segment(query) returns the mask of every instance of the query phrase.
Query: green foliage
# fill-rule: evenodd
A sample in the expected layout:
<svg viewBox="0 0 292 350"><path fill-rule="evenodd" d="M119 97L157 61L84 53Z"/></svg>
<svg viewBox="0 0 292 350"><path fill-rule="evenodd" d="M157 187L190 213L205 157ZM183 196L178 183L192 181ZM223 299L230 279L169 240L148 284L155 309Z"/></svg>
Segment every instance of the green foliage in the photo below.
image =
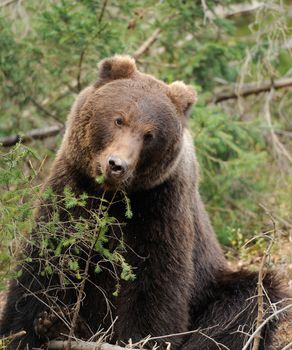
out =
<svg viewBox="0 0 292 350"><path fill-rule="evenodd" d="M135 276L130 265L126 261L124 257L126 250L122 238L116 248L110 248L109 236L111 232L111 225L117 224L116 219L109 215L109 210L114 198L110 202L103 198L91 198L85 192L77 197L67 185L62 196L56 195L49 186L43 193L33 183L37 174L32 163L33 159L39 160L37 154L31 149L18 143L10 152L2 154L0 160L0 185L4 190L0 192L0 223L1 237L0 250L1 254L0 275L0 288L5 287L5 279L18 277L22 274L21 270L14 272L15 263L14 256L22 244L29 244L32 248L36 247L39 252L38 256L32 260L31 256L21 256L23 264L32 263L35 259L39 260L42 267L40 272L41 276L49 276L55 273L58 265L58 274L64 285L82 280L86 277L84 263L85 259L91 260L94 253L98 253L101 259L95 266L95 273L102 273L104 263L109 262L115 266L117 286L115 293L117 296L119 288L119 280L122 279L126 281L133 280ZM31 234L35 226L33 218L33 204L37 205L44 200L44 205L49 205L51 213L49 221L39 224L37 228L38 232L37 240ZM77 207L84 208L89 200L94 200L100 203L97 210L86 212L90 215L85 219L81 217L76 218L67 211ZM125 219L131 219L132 213L129 198L124 194L123 202L125 203ZM60 218L60 212L66 210L69 216L64 223ZM22 169L25 163L29 164L29 168Z"/></svg>
<svg viewBox="0 0 292 350"><path fill-rule="evenodd" d="M251 122L244 122L235 116L232 119L218 108L205 106L199 104L196 109L190 121L196 146L198 159L201 166L201 182L200 186L201 192L207 204L211 218L217 229L217 233L222 242L227 244L231 237L231 233L234 227L241 227L244 231L246 224L252 231L259 227L256 222L250 223L251 219L245 212L256 211L258 207L254 200L254 196L264 190L268 183L267 178L264 174L255 182L257 171L266 164L267 160L263 138L260 132L261 128L257 121Z"/></svg>
<svg viewBox="0 0 292 350"><path fill-rule="evenodd" d="M133 217L133 213L131 209L130 202L130 200L126 194L127 193L124 193L124 197L126 206L126 210L125 214L126 218L131 219Z"/></svg>
<svg viewBox="0 0 292 350"><path fill-rule="evenodd" d="M0 186L2 189L0 192L0 230L1 234L0 247L1 256L0 263L0 289L3 288L2 280L6 276L7 268L12 262L11 257L11 252L15 249L13 240L27 234L32 229L32 205L31 198L37 198L38 192L38 186L33 186L33 181L36 173L29 159L37 159L37 155L31 148L18 144L15 148L6 153L0 154ZM28 161L29 169L23 169L23 163Z"/></svg>
<svg viewBox="0 0 292 350"><path fill-rule="evenodd" d="M37 259L44 258L43 268L41 272L42 276L55 274L56 265L60 267L58 271L60 277L64 284L74 283L74 280L82 280L87 276L85 260L95 265L94 270L97 275L103 271L103 265L109 262L115 266L115 271L120 271L116 277L117 283L121 279L128 281L135 278L131 267L126 261L123 255L126 252L122 237L115 248L110 248L111 225L115 224L122 225L122 223L117 223L115 218L109 215L109 210L115 198L115 194L110 202L102 197L100 198L93 198L84 193L79 196L75 195L69 186L64 187L64 195L60 198L49 189L45 191L43 197L49 200L50 206L53 206L53 213L47 223L41 225L38 229L41 239L31 242L31 245L37 247L40 253ZM88 216L86 219L81 217L76 218L68 211L69 216L63 223L58 214L61 211L78 207L84 208L89 200L94 200L100 205L94 210L90 211L86 209ZM130 201L125 195L124 200L126 203L126 213L131 212ZM97 252L100 258L98 262L92 262L91 259Z"/></svg>
<svg viewBox="0 0 292 350"><path fill-rule="evenodd" d="M64 195L65 207L68 209L78 206L83 207L85 207L88 197L89 196L85 193L84 193L77 198L74 194L70 188L71 187L66 186L64 189Z"/></svg>

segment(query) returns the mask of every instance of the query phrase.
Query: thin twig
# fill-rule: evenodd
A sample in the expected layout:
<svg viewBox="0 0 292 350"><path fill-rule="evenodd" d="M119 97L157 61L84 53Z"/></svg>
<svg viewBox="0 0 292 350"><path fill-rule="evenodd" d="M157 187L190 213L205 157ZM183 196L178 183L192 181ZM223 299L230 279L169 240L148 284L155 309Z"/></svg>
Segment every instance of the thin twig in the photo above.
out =
<svg viewBox="0 0 292 350"><path fill-rule="evenodd" d="M249 347L254 338L263 327L274 318L278 316L280 314L286 311L290 308L292 308L292 304L289 304L284 307L276 311L263 321L261 325L253 332L247 342L242 349L243 350L247 350Z"/></svg>
<svg viewBox="0 0 292 350"><path fill-rule="evenodd" d="M258 276L258 283L257 281L258 289L258 313L256 323L256 329L260 329L259 328L263 321L264 313L264 292L263 288L264 270L267 258L270 254L271 249L273 245L276 232L276 225L274 220L272 216L267 212L270 216L273 223L273 233L274 237L270 240L269 244L263 256L260 266ZM259 348L261 337L261 333L259 330L254 337L254 341L253 345L252 350L258 350Z"/></svg>
<svg viewBox="0 0 292 350"><path fill-rule="evenodd" d="M288 343L284 348L281 349L284 350L288 350L292 348L292 341L290 343L289 341L289 345Z"/></svg>
<svg viewBox="0 0 292 350"><path fill-rule="evenodd" d="M46 115L51 116L49 117L55 118L55 115L53 114L44 107L39 103L32 97L31 96L29 97L34 106L36 107Z"/></svg>
<svg viewBox="0 0 292 350"><path fill-rule="evenodd" d="M65 349L68 350L72 350L71 344L72 342L72 338L74 334L78 319L81 306L82 299L84 292L86 282L88 277L91 260L93 249L96 242L93 240L89 251L87 260L86 261L84 272L84 278L83 278L78 291L77 301L76 302L72 321L69 334L68 336L68 340Z"/></svg>
<svg viewBox="0 0 292 350"><path fill-rule="evenodd" d="M205 328L202 329L200 328L188 331L177 333L173 333L165 335L159 336L153 336L153 337L149 335L143 339L135 343L134 346L138 346L140 348L141 343L142 344L142 348L147 342L155 340L167 339L173 337L188 335L192 334L197 333L201 334L203 331L209 330L213 328L218 327L218 324Z"/></svg>
<svg viewBox="0 0 292 350"><path fill-rule="evenodd" d="M22 337L26 335L26 331L23 330L18 332L3 338L0 340L4 340L6 343L6 341L10 341L20 337Z"/></svg>
<svg viewBox="0 0 292 350"><path fill-rule="evenodd" d="M86 50L84 48L81 52L79 59L78 66L77 83L77 88L78 92L80 92L82 88L81 83L81 77L82 65L85 53Z"/></svg>
<svg viewBox="0 0 292 350"><path fill-rule="evenodd" d="M104 15L105 11L108 1L109 0L104 0L100 14L99 19L98 17L98 21L100 24L102 20Z"/></svg>

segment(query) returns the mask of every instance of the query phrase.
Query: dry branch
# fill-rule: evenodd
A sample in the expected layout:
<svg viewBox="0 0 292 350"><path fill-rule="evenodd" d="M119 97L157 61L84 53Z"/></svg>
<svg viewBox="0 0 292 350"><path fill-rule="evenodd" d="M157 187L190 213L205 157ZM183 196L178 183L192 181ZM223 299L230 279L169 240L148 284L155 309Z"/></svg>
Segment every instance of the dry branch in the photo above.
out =
<svg viewBox="0 0 292 350"><path fill-rule="evenodd" d="M288 312L289 309L292 309L292 302L284 307L276 311L264 320L258 328L253 332L248 340L242 349L243 350L247 350L250 348L250 344L251 344L255 337L262 328L274 318L279 316L282 313Z"/></svg>
<svg viewBox="0 0 292 350"><path fill-rule="evenodd" d="M105 12L107 6L108 0L104 0L100 14L99 19L98 17L98 22L101 23Z"/></svg>
<svg viewBox="0 0 292 350"><path fill-rule="evenodd" d="M137 59L145 53L149 48L156 40L161 32L161 29L159 28L155 30L147 40L143 42L141 46L132 54L133 58Z"/></svg>
<svg viewBox="0 0 292 350"><path fill-rule="evenodd" d="M225 18L245 13L250 12L257 10L262 7L265 6L265 2L252 1L251 3L233 4L229 6L225 6L219 5L214 8L214 11L217 16L221 18Z"/></svg>
<svg viewBox="0 0 292 350"><path fill-rule="evenodd" d="M206 18L207 19L212 21L216 18L225 18L234 16L247 13L250 12L255 11L266 5L264 2L259 2L255 0L250 3L236 4L232 4L228 6L225 6L219 5L215 7L211 10L209 9L205 0L201 0L201 2L204 12L204 18L205 16L204 23Z"/></svg>
<svg viewBox="0 0 292 350"><path fill-rule="evenodd" d="M260 84L254 82L243 85L239 87L241 88L235 87L231 90L219 92L212 98L212 102L217 103L227 100L232 99L236 99L240 97L245 97L251 95L257 94L270 91L272 88L277 89L286 88L292 86L292 78L282 78L272 82L270 81L265 81Z"/></svg>
<svg viewBox="0 0 292 350"><path fill-rule="evenodd" d="M257 288L258 294L258 313L256 323L256 329L260 329L259 328L262 323L264 319L264 289L263 284L264 274L264 270L266 263L267 259L270 255L271 249L273 245L276 232L276 225L274 220L272 216L271 217L273 224L273 231L274 237L270 241L266 250L263 256L260 266L258 276ZM255 335L252 350L258 350L260 345L261 336L261 332L259 330Z"/></svg>
<svg viewBox="0 0 292 350"><path fill-rule="evenodd" d="M5 137L1 137L0 140L0 145L4 147L8 147L12 146L16 144L20 141L24 143L27 142L34 140L39 140L54 136L61 132L64 128L64 126L62 125L52 125L54 126L49 126L42 128L34 129L22 135L13 135Z"/></svg>
<svg viewBox="0 0 292 350"><path fill-rule="evenodd" d="M269 128L270 134L269 140L271 140L272 145L275 152L279 159L285 158L288 162L292 164L292 157L287 150L284 145L283 145L274 131L270 109L270 104L272 100L274 92L273 86L270 91L267 95L266 100L264 107L264 117L266 121Z"/></svg>
<svg viewBox="0 0 292 350"><path fill-rule="evenodd" d="M26 335L26 331L22 330L7 337L2 338L1 340L8 341L14 340L14 339L25 336Z"/></svg>
<svg viewBox="0 0 292 350"><path fill-rule="evenodd" d="M130 349L128 348L124 348L116 345L112 345L107 343L89 342L81 341L72 341L71 344L71 350L121 350ZM50 341L48 347L48 349L53 350L64 350L68 346L68 342L66 341ZM131 350L136 350L132 348Z"/></svg>
<svg viewBox="0 0 292 350"><path fill-rule="evenodd" d="M281 349L284 350L288 350L292 348L292 341L290 343L289 341L289 345L288 343L284 348Z"/></svg>

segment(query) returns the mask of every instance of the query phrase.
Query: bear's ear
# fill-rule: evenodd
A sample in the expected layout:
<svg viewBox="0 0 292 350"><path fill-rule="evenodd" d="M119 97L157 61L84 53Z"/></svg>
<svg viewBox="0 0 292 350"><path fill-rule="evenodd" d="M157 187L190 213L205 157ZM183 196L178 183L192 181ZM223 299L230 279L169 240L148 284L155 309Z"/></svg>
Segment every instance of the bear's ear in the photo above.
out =
<svg viewBox="0 0 292 350"><path fill-rule="evenodd" d="M172 101L175 105L179 112L183 113L187 117L189 112L192 106L197 100L197 96L196 92L192 86L184 84L184 83L180 81L176 81L169 85L169 91L168 95Z"/></svg>
<svg viewBox="0 0 292 350"><path fill-rule="evenodd" d="M98 68L99 66L98 80L97 84L107 83L112 80L121 79L131 78L137 71L135 60L129 56L120 56L118 55L113 57L104 59L99 63Z"/></svg>

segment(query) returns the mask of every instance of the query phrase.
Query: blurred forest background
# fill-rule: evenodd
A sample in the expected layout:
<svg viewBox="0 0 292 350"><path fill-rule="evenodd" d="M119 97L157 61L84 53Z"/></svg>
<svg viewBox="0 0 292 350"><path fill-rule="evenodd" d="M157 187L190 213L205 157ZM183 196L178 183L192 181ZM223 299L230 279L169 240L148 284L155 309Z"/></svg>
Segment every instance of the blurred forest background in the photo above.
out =
<svg viewBox="0 0 292 350"><path fill-rule="evenodd" d="M2 144L0 162L0 283L3 288L17 247L15 240L29 232L33 224L32 213L41 183L47 175L61 140L67 115L71 105L80 90L96 80L98 61L108 56L124 53L134 56L140 69L168 82L183 80L197 88L199 99L189 120L201 168L201 191L215 229L230 258L248 264L257 263L265 250L268 237L275 238L274 251L270 264L291 272L292 192L292 30L292 1L272 0L261 1L169 0L122 0L1 0L0 5L0 140Z"/></svg>

